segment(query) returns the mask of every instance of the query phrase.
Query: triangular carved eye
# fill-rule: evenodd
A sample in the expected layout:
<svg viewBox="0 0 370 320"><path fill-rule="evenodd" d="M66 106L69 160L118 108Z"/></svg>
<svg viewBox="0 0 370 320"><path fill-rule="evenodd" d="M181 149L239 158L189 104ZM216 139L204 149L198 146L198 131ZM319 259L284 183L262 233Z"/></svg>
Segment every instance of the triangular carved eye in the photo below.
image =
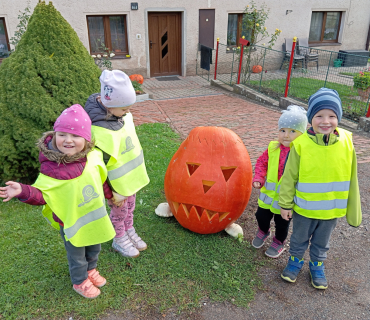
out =
<svg viewBox="0 0 370 320"><path fill-rule="evenodd" d="M233 166L235 167L221 167L221 171L222 170L226 183L230 178L231 176L234 172L237 167Z"/></svg>
<svg viewBox="0 0 370 320"><path fill-rule="evenodd" d="M200 165L201 164L193 163L186 163L187 165L187 167L189 175L190 176L197 170Z"/></svg>
<svg viewBox="0 0 370 320"><path fill-rule="evenodd" d="M204 193L207 193L209 190L215 183L214 181L210 181L202 180L203 185Z"/></svg>

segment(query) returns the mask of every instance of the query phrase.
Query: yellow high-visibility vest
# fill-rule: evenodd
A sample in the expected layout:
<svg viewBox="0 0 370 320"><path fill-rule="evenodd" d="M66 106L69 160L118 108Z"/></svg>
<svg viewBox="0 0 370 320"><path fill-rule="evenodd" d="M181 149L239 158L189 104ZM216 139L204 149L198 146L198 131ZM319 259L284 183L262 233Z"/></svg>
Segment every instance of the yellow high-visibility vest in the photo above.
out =
<svg viewBox="0 0 370 320"><path fill-rule="evenodd" d="M134 194L149 183L149 177L148 177L145 165L143 151L136 133L132 115L131 113L127 113L124 119L124 126L119 130L115 131L96 126L92 126L92 133L97 147L112 156L107 164L108 174L109 181L114 189L114 191L124 196L130 196Z"/></svg>
<svg viewBox="0 0 370 320"><path fill-rule="evenodd" d="M296 186L296 191L294 199L294 211L303 216L314 219L328 220L345 216L347 211L348 194L350 186L353 152L352 134L344 129L336 128L339 134L338 141L334 144L326 146L319 145L309 138L306 132L292 142L298 155L300 156L300 162L299 177Z"/></svg>
<svg viewBox="0 0 370 320"><path fill-rule="evenodd" d="M279 199L280 183L278 179L278 173L280 153L280 147L276 148L280 142L276 141L271 141L268 147L268 167L266 180L264 186L260 189L260 193L258 201L258 204L261 208L268 209L275 214L280 214L280 207L278 204Z"/></svg>
<svg viewBox="0 0 370 320"><path fill-rule="evenodd" d="M107 175L107 170L104 164L102 152L97 149L93 149L87 156L87 162L83 172L80 176L69 180L59 180L40 174L33 186L41 191L47 204L43 208L42 212L47 221L55 228L59 230L59 224L52 219L52 211L64 222L64 231L66 240L71 242L76 247L83 247L102 243L111 240L115 235L115 231L107 214L104 193L102 185L106 179Z"/></svg>

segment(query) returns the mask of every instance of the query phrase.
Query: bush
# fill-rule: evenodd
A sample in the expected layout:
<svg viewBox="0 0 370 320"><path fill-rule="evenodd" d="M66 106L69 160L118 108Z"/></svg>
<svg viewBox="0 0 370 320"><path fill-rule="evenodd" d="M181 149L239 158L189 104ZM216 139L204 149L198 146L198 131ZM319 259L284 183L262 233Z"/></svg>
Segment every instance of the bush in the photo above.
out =
<svg viewBox="0 0 370 320"><path fill-rule="evenodd" d="M360 72L354 76L353 81L354 79L354 88L365 90L369 87L370 87L370 69L369 67L369 71Z"/></svg>
<svg viewBox="0 0 370 320"><path fill-rule="evenodd" d="M38 159L38 151L34 144L44 131L52 130L53 124L63 109L77 103L83 106L90 94L100 91L99 78L101 71L87 51L70 25L53 6L51 2L47 5L43 2L38 2L29 21L27 29L17 46L17 50L8 58L4 59L0 67L0 180L16 179L20 181L33 182L37 175L39 166Z"/></svg>

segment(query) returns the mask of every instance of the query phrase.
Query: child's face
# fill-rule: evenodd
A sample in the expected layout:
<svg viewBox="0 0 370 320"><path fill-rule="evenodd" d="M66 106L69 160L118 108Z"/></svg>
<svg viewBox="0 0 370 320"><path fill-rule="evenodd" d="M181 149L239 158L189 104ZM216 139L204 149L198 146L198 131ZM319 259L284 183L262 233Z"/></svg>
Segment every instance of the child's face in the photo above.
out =
<svg viewBox="0 0 370 320"><path fill-rule="evenodd" d="M80 152L84 149L85 145L85 140L83 137L76 135L64 132L56 132L56 145L59 151L70 156L74 155Z"/></svg>
<svg viewBox="0 0 370 320"><path fill-rule="evenodd" d="M279 131L278 140L280 143L281 144L286 147L289 147L291 142L303 133L294 129L286 128L281 128Z"/></svg>
<svg viewBox="0 0 370 320"><path fill-rule="evenodd" d="M126 114L126 113L130 111L129 110L131 106L127 106L129 107L119 108L108 108L108 111L115 116L119 118Z"/></svg>
<svg viewBox="0 0 370 320"><path fill-rule="evenodd" d="M325 134L329 134L334 132L338 125L338 119L336 115L333 110L327 109L323 109L316 113L312 119L312 126L315 133Z"/></svg>

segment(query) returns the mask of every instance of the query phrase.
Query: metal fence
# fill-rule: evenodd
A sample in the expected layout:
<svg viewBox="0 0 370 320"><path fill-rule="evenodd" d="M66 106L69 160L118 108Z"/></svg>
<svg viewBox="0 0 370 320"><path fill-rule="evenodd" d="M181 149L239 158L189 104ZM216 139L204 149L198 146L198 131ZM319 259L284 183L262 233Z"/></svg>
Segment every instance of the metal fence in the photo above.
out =
<svg viewBox="0 0 370 320"><path fill-rule="evenodd" d="M324 87L337 90L341 98L344 117L357 122L361 116L365 115L369 107L370 95L354 88L353 77L359 73L369 69L368 57L363 56L298 46L296 52L290 78L288 96L303 102L307 104L309 96L316 92L319 88ZM240 83L275 99L284 96L289 65L290 55L285 52L271 49L256 45L252 47L245 47L240 75ZM237 83L240 59L240 48L229 48L225 45L219 43L216 79L228 85L232 86ZM197 56L197 74L208 80L214 79L217 49L211 49L212 60L207 71L201 65L201 51L199 50Z"/></svg>

